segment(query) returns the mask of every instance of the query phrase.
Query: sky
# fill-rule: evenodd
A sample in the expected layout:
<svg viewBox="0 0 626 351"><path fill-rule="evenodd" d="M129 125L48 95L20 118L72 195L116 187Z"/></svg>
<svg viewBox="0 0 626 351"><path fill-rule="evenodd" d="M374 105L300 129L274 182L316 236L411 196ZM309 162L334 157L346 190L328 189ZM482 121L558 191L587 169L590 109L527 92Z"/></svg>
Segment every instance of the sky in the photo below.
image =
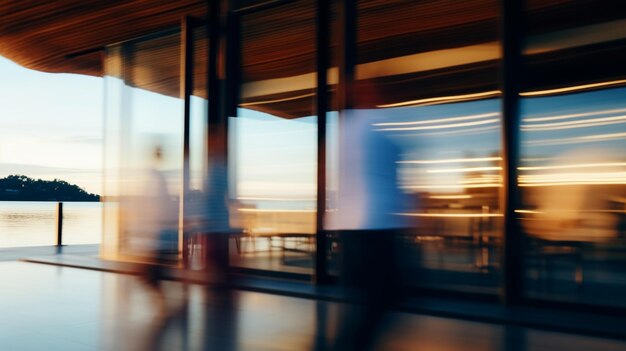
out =
<svg viewBox="0 0 626 351"><path fill-rule="evenodd" d="M104 82L102 78L71 74L53 74L26 69L0 56L0 177L17 174L49 180L57 178L76 184L90 192L102 194L102 159ZM263 168L304 162L307 166L297 167L296 174L285 175L280 181L283 188L286 180L295 181L294 187L306 193L297 195L311 197L314 191L315 169L315 143L316 137L314 120L287 121L246 109L238 124L238 136L245 142L237 149L244 152L239 154L241 195L258 195L263 193L259 187L264 188L275 181L264 178ZM138 143L151 141L156 135L173 144L172 148L177 149L180 136L178 132L179 122L170 117L178 115L180 100L137 89L131 89L133 104L133 129ZM144 150L139 148L135 161L146 157ZM172 158L175 168L179 167L177 156ZM281 138L275 138L275 128L280 130ZM269 149L274 150L270 158L265 153Z"/></svg>
<svg viewBox="0 0 626 351"><path fill-rule="evenodd" d="M103 82L102 78L71 74L55 74L36 71L24 68L0 56L0 178L13 174L22 174L30 177L51 180L57 178L76 184L90 192L101 194L102 184Z"/></svg>
<svg viewBox="0 0 626 351"><path fill-rule="evenodd" d="M102 194L103 78L68 74L51 74L26 69L0 56L0 178L14 173L49 180L57 178L76 184L93 193ZM291 196L309 198L315 192L316 130L314 118L286 120L242 108L235 128L239 144L235 149L238 172L238 196ZM171 143L172 150L180 150L180 119L172 118L181 114L180 100L139 89L132 89L127 92L133 99L133 138L138 143L150 143L156 135ZM408 151L406 159L455 158L471 156L488 156L500 150L499 130L493 128L483 133L463 133L445 137L437 133L405 133L408 138L402 138ZM568 113L612 111L622 107L625 87L578 94L523 100L522 115L528 117ZM586 128L563 127L570 129L526 132L522 133L522 157L547 156L561 154L578 146L570 144L590 133L604 134L624 131L616 123L623 123L620 116L608 118L621 120L579 126ZM497 98L483 101L432 106L385 109L384 116L390 121L402 122L500 111ZM602 139L603 155L608 156L606 151L623 149L624 138L614 138L609 140ZM194 150L203 145L201 135L195 135ZM173 170L180 168L179 158L172 157ZM146 152L135 155L134 160L145 160ZM200 119L204 116L204 109L194 108ZM586 141L581 148L597 147ZM332 122L330 140L336 139ZM334 157L335 146L330 146L330 157ZM288 164L290 172L283 170ZM136 152L146 151L138 147Z"/></svg>

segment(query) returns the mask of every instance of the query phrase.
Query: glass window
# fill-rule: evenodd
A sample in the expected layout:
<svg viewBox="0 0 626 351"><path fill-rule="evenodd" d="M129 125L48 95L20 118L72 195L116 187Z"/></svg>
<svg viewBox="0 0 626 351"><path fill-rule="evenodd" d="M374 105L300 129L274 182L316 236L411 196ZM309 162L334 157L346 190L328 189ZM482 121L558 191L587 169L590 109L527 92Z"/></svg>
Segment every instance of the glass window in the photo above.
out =
<svg viewBox="0 0 626 351"><path fill-rule="evenodd" d="M626 57L626 18L613 1L563 1L556 3L528 2L526 15L529 23L524 50L526 61L522 91L520 185L523 206L518 210L527 239L526 262L526 292L529 297L575 302L626 306L623 296L626 291L626 205L626 71L623 64Z"/></svg>
<svg viewBox="0 0 626 351"><path fill-rule="evenodd" d="M236 116L229 121L230 144L229 149L229 160L236 207L237 223L242 232L241 236L231 240L231 264L241 267L265 270L310 274L314 265L313 256L315 249L317 119L314 111L316 81L315 68L315 14L313 1L301 1L242 16L241 65L241 93Z"/></svg>
<svg viewBox="0 0 626 351"><path fill-rule="evenodd" d="M211 220L215 218L215 213L209 213L210 204L218 201L211 202L210 197L218 198L218 194L209 192L208 137L208 98L207 89L208 67L208 42L206 25L196 24L189 27L193 43L192 54L193 58L190 76L192 80L193 87L189 101L189 141L188 177L185 189L183 211L183 221L184 239L183 250L186 250L187 267L193 269L207 269L206 255L207 245L203 240L205 234L219 230ZM226 203L222 198L223 210L220 215L225 218Z"/></svg>
<svg viewBox="0 0 626 351"><path fill-rule="evenodd" d="M106 163L105 170L106 183L105 226L105 244L113 255L138 258L149 255L158 242L165 240L171 244L170 253L177 256L179 197L181 182L182 150L182 117L183 105L180 97L180 34L176 31L108 48L105 72L107 88L105 134Z"/></svg>
<svg viewBox="0 0 626 351"><path fill-rule="evenodd" d="M502 216L498 200L501 187L500 107L498 81L500 53L497 23L498 1L437 2L360 0L358 4L358 42L354 109L342 113L337 122L336 131L328 135L337 138L337 161L332 167L330 179L337 179L335 207L340 222L330 225L340 229L402 228L401 245L402 268L408 272L409 284L429 288L495 293L500 283L500 252L502 232ZM345 159L363 160L357 164L346 163Z"/></svg>

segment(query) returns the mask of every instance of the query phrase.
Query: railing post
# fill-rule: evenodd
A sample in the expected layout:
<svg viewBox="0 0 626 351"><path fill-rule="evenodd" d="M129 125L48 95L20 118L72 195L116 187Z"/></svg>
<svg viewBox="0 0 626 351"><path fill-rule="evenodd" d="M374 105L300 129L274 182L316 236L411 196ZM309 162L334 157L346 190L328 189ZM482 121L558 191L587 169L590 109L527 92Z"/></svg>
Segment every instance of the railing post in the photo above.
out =
<svg viewBox="0 0 626 351"><path fill-rule="evenodd" d="M63 237L62 233L63 227L63 203L58 201L57 206L57 240L56 244L57 248L57 251L60 251L63 241Z"/></svg>

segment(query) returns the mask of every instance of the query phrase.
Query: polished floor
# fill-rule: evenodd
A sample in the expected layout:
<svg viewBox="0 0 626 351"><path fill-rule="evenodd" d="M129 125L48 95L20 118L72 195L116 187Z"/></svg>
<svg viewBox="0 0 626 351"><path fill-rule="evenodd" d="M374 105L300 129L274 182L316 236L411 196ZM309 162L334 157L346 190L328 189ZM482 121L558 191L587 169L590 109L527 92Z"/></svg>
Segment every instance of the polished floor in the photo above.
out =
<svg viewBox="0 0 626 351"><path fill-rule="evenodd" d="M158 308L158 295L147 289L136 277L111 273L23 262L0 262L0 350L230 350L311 350L316 344L319 351L333 339L333 332L338 314L338 304L261 293L237 291L232 294L220 294L205 290L202 286L168 282L164 284L166 299L163 310ZM413 314L393 313L386 324L388 329L377 347L381 350L474 350L478 351L505 350L626 350L626 342L500 325L496 325Z"/></svg>

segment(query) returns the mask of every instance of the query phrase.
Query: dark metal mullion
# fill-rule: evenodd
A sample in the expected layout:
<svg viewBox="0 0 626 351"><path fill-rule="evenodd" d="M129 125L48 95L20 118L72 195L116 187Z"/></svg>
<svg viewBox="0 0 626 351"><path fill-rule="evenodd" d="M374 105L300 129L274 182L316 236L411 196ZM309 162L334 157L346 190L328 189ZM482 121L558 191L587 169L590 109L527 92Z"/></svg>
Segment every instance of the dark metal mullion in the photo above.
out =
<svg viewBox="0 0 626 351"><path fill-rule="evenodd" d="M215 151L212 144L213 139L219 137L220 116L221 96L220 82L218 68L221 53L220 48L220 43L222 42L221 19L221 1L210 0L206 0L207 6L206 30L207 42L207 63L206 92L207 96L206 137L205 141L206 155L203 178L205 182L210 174L210 164L215 158ZM206 192L211 189L205 189Z"/></svg>
<svg viewBox="0 0 626 351"><path fill-rule="evenodd" d="M503 303L509 305L520 304L523 298L523 246L524 242L519 221L515 211L519 204L518 179L518 169L520 152L519 148L520 114L520 81L522 77L522 72L523 9L522 0L500 0L501 22L500 26L502 47L501 86L503 92L502 99L502 145L503 185L502 200L504 219L504 236L503 275L504 281L501 297Z"/></svg>
<svg viewBox="0 0 626 351"><path fill-rule="evenodd" d="M228 11L230 7L228 0L206 0L207 6L206 24L207 44L207 78L206 82L207 98L207 114L206 118L207 126L205 145L206 149L206 156L203 179L208 188L210 183L209 177L216 176L211 173L216 171L215 163L227 162L227 135L226 128L227 118L225 106L226 95L225 84L226 75L224 66L227 58L225 48L228 44L226 39L228 31L227 24ZM221 269L226 269L228 263L229 241L222 233L211 233L213 240L209 245L218 245L220 254L216 261ZM205 192L210 196L214 189L206 188Z"/></svg>
<svg viewBox="0 0 626 351"><path fill-rule="evenodd" d="M184 103L183 110L183 152L182 179L179 197L180 198L179 209L179 252L182 252L183 264L187 264L188 253L186 249L185 240L185 205L186 197L189 191L190 169L190 163L189 159L190 153L190 110L191 96L193 92L193 26L191 17L184 17L181 22L181 51L180 74L180 96Z"/></svg>
<svg viewBox="0 0 626 351"><path fill-rule="evenodd" d="M339 73L338 96L338 109L340 113L340 122L346 110L352 109L354 105L353 96L353 90L355 78L355 69L357 58L357 0L341 0L339 6L338 26L339 32Z"/></svg>
<svg viewBox="0 0 626 351"><path fill-rule="evenodd" d="M220 26L220 9L221 1L207 0L207 38L208 42L207 49L208 64L207 73L207 101L208 105L207 112L207 136L206 140L207 156L211 151L209 145L211 133L215 133L215 129L218 125L220 108L221 94L219 87L218 66L220 52L219 51L221 39Z"/></svg>
<svg viewBox="0 0 626 351"><path fill-rule="evenodd" d="M337 48L338 62L338 66L337 107L339 113L338 124L338 129L341 131L344 127L344 122L347 117L346 112L354 107L353 94L353 90L355 78L355 69L357 58L357 0L340 0L338 6L337 30L338 42Z"/></svg>
<svg viewBox="0 0 626 351"><path fill-rule="evenodd" d="M228 124L229 116L235 117L237 113L237 107L239 99L239 85L240 53L239 49L240 35L240 17L233 10L233 0L221 0L218 17L219 40L218 45L218 55L216 63L217 88L220 92L217 109L218 114L214 124L209 126L209 130L214 129L218 144L214 143L212 145L217 146L212 155L221 161L226 170L226 175L229 179L228 184L233 178L230 169L228 154L229 138ZM223 267L230 267L229 246L229 237L225 235L219 245L224 253L222 260Z"/></svg>
<svg viewBox="0 0 626 351"><path fill-rule="evenodd" d="M330 16L329 1L325 0L319 0L316 4L316 49L317 53L316 60L317 81L316 90L317 134L317 171L316 236L315 275L315 280L317 284L325 284L328 280L327 247L328 247L327 238L324 228L324 222L326 210L326 164L327 160L326 155L326 142L327 122L328 96L327 72L329 64L329 18Z"/></svg>
<svg viewBox="0 0 626 351"><path fill-rule="evenodd" d="M240 96L239 92L241 83L241 42L243 39L241 35L242 16L232 10L232 4L233 0L225 0L231 5L226 9L225 26L225 42L224 49L225 53L224 66L224 94L222 97L224 101L223 121L224 131L228 136L228 117L236 117ZM227 139L225 138L225 150L227 149Z"/></svg>

